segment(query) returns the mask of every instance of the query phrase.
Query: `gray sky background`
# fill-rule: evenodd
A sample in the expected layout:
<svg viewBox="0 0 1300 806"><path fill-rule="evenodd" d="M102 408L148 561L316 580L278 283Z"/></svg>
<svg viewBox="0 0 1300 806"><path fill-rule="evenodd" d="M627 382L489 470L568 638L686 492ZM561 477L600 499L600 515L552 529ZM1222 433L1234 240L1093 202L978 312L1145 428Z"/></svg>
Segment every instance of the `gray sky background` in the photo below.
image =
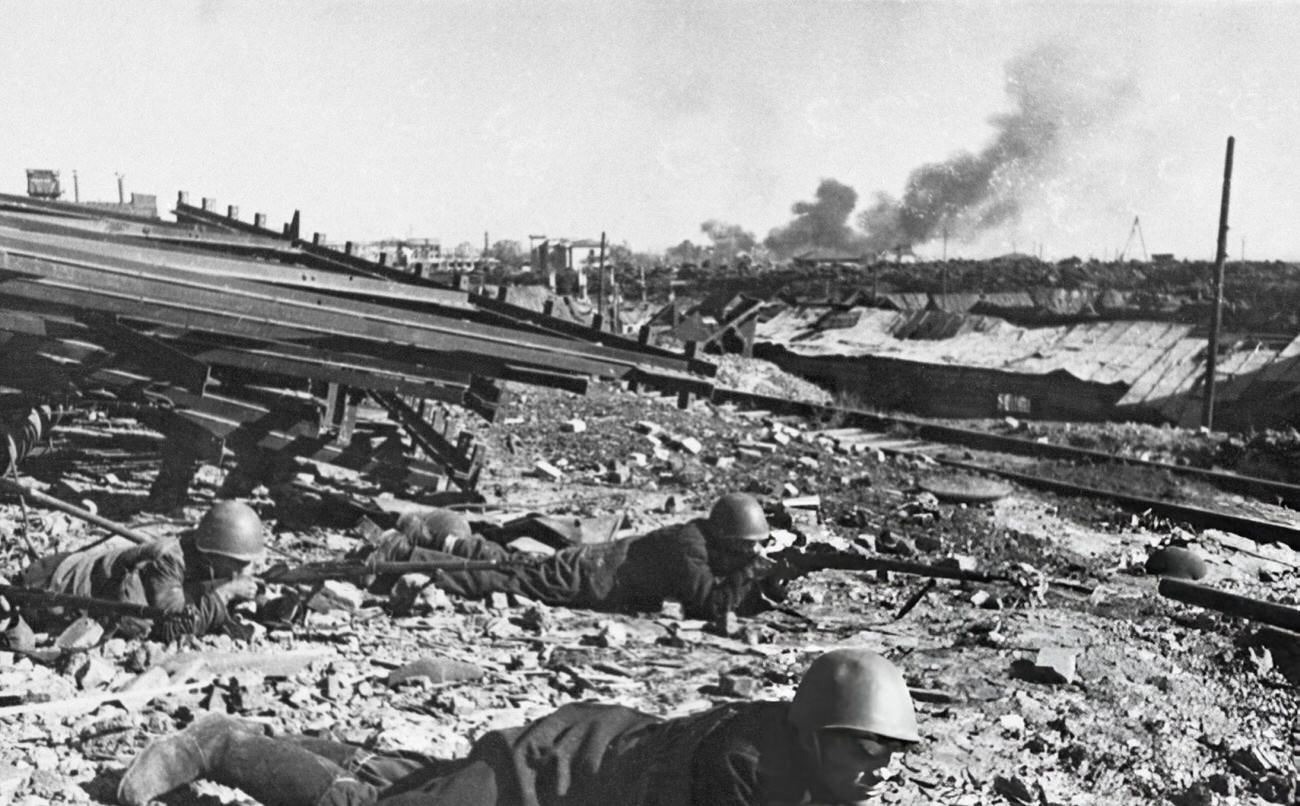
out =
<svg viewBox="0 0 1300 806"><path fill-rule="evenodd" d="M0 0L0 191L23 193L25 167L59 168L69 189L76 168L83 199L115 200L117 171L125 175L127 190L155 194L168 206L179 189L268 216L275 227L301 208L304 227L340 241L411 235L440 238L447 248L468 240L599 236L657 250L685 239L706 243L700 224L716 218L763 236L790 221L792 203L812 199L821 180L832 178L858 191L857 216L881 191L899 197L915 168L963 153L986 154L1001 131L993 120L1023 113L1024 98L1007 91L1008 66L1046 46L1070 52L1035 79L1035 111L1063 122L1048 150L1014 173L1015 214L987 227L971 226L949 238L950 257L1042 250L1044 257L1108 257L1125 244L1134 215L1140 216L1147 250L1212 259L1226 136L1237 136L1230 255L1259 259L1300 257L1300 162L1293 142L1300 127L1300 4L1150 3L589 2L33 2ZM934 239L916 251L938 256L942 244Z"/></svg>

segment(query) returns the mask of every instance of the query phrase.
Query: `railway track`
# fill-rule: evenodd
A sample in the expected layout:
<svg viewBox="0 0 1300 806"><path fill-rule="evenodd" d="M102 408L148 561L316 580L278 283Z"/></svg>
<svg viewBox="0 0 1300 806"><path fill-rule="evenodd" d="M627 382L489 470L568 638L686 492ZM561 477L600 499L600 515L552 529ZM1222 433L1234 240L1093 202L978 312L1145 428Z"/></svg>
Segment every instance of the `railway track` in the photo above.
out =
<svg viewBox="0 0 1300 806"><path fill-rule="evenodd" d="M1210 485L1221 490L1300 510L1300 485L1220 471L1112 455L1104 452L1053 444L847 408L803 402L717 387L711 399L715 404L731 404L754 415L766 414L796 418L808 424L806 430L851 450L876 450L888 455L922 455L943 466L962 471L998 477L1026 487L1065 495L1109 500L1126 509L1157 514L1202 529L1219 529L1244 536L1261 543L1280 542L1300 551L1300 514L1286 520L1253 516L1164 497L1154 497L1089 485L1006 467L1004 463L951 457L952 448L1075 464L1103 465L1107 464L1141 468Z"/></svg>

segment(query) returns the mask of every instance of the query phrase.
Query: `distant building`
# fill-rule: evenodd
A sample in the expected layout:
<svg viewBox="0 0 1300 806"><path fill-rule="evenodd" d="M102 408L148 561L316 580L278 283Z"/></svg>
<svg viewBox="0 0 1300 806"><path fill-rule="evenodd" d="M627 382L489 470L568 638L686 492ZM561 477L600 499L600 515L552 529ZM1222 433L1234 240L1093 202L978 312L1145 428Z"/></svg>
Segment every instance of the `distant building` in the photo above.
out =
<svg viewBox="0 0 1300 806"><path fill-rule="evenodd" d="M130 193L130 201L122 202L80 202L80 206L96 209L101 211L155 219L159 218L156 194L148 194Z"/></svg>
<svg viewBox="0 0 1300 806"><path fill-rule="evenodd" d="M603 264L601 257L601 242L593 239L548 239L541 241L531 248L530 263L535 271L546 274L548 285L552 290L556 290L556 273L560 271L573 271L577 273L579 299L587 299L588 272L610 267L612 260L610 250L606 247Z"/></svg>
<svg viewBox="0 0 1300 806"><path fill-rule="evenodd" d="M58 200L62 194L58 171L42 169L27 169L27 192L29 197L52 200Z"/></svg>
<svg viewBox="0 0 1300 806"><path fill-rule="evenodd" d="M142 218L159 219L156 195L131 193L129 201L107 202L82 202L78 200L70 203L103 212ZM27 183L27 193L29 197L46 201L58 201L63 194L59 171L44 169L26 169ZM121 179L119 176L119 194L122 190Z"/></svg>

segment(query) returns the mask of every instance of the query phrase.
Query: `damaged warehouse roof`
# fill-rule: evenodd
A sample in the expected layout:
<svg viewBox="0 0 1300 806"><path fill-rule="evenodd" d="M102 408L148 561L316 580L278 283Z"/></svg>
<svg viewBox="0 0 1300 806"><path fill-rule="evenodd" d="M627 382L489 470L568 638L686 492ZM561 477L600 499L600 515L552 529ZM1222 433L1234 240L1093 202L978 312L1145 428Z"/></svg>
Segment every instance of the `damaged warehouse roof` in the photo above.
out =
<svg viewBox="0 0 1300 806"><path fill-rule="evenodd" d="M1206 343L1189 324L1130 320L1082 323L1064 327L1024 328L994 317L954 314L941 311L893 311L862 307L828 312L825 308L791 307L760 323L756 334L757 352L791 370L832 383L839 389L859 394L873 404L944 416L985 416L1005 414L1052 417L1160 419L1193 426L1200 412ZM1276 401L1300 392L1300 342L1299 338L1281 349L1250 340L1228 346L1219 360L1219 403L1229 420L1263 425L1287 413Z"/></svg>
<svg viewBox="0 0 1300 806"><path fill-rule="evenodd" d="M491 420L503 395L497 381L514 381L584 393L591 378L622 380L683 395L708 394L715 368L688 353L677 353L542 312L429 281L322 245L324 238L301 239L298 215L280 231L267 228L260 213L252 224L240 221L233 207L223 216L205 207L191 207L181 193L174 223L72 204L0 195L0 386L17 391L5 397L8 410L105 398L154 408L166 434L209 443L208 450L285 451L360 469L374 469L378 456L394 457L405 482L472 487L483 458L471 435L451 433L446 422L426 402L463 405ZM368 436L387 435L387 451L361 438L356 407L366 399L385 411L435 466L403 456L391 428L379 428Z"/></svg>

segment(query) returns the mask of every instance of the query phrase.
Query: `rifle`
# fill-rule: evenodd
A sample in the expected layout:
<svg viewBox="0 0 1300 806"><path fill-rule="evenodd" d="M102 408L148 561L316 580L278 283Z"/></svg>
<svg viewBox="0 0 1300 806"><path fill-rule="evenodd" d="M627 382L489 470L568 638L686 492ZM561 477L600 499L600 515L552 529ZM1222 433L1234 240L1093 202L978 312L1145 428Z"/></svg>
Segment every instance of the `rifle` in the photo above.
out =
<svg viewBox="0 0 1300 806"><path fill-rule="evenodd" d="M868 556L857 552L818 548L811 551L787 548L767 556L774 564L773 574L796 577L815 571L833 569L857 571L870 571L881 570L927 577L982 583L1010 583L1023 586L1045 583L1050 586L1090 594L1094 590L1086 584L1067 579L1044 577L1035 572L1027 574L995 573L964 570L954 565L935 565Z"/></svg>
<svg viewBox="0 0 1300 806"><path fill-rule="evenodd" d="M795 549L785 549L768 556L776 565L778 574L794 577L821 570L875 571L880 570L937 578L986 583L1015 581L1011 575L972 571L967 571L954 566L917 563L869 556L856 552L836 550L820 550L806 551Z"/></svg>
<svg viewBox="0 0 1300 806"><path fill-rule="evenodd" d="M64 607L84 611L91 614L109 614L153 620L172 620L184 618L184 611L166 611L160 608L140 603L104 599L67 594L33 588L0 584L0 595L18 602L26 601L49 607Z"/></svg>
<svg viewBox="0 0 1300 806"><path fill-rule="evenodd" d="M477 560L457 558L416 562L387 562L370 559L362 562L330 561L311 563L291 568L284 564L277 564L262 574L261 579L266 582L281 584L316 584L329 580L352 580L384 575L398 576L413 573L427 573L440 570L469 571L505 568L528 564L535 561L530 558L499 560Z"/></svg>

